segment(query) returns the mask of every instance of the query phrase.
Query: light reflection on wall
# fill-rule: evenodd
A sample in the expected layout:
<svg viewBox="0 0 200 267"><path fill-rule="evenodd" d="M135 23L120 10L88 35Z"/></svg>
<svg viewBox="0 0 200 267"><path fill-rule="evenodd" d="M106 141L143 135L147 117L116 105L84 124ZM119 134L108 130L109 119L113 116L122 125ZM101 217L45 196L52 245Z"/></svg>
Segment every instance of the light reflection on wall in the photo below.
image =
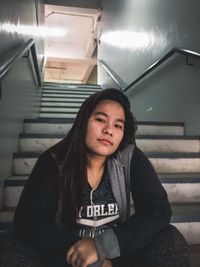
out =
<svg viewBox="0 0 200 267"><path fill-rule="evenodd" d="M103 33L100 40L113 46L116 46L121 48L125 48L127 47L133 49L141 48L145 48L149 46L151 44L155 42L155 38L153 34L151 33L142 32L124 31L115 31L111 32L108 32L104 34Z"/></svg>
<svg viewBox="0 0 200 267"><path fill-rule="evenodd" d="M1 31L5 31L9 33L15 33L15 32L19 34L36 36L49 37L61 37L66 35L68 33L62 29L56 28L45 27L39 26L41 27L33 26L29 26L21 25L18 23L17 25L8 23L5 23L1 25L0 28Z"/></svg>

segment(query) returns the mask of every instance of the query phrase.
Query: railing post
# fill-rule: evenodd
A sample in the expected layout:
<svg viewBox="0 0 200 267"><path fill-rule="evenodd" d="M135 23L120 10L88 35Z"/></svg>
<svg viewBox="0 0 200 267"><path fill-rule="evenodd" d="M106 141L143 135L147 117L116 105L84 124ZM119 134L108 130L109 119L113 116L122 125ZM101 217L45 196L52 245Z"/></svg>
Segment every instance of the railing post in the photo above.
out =
<svg viewBox="0 0 200 267"><path fill-rule="evenodd" d="M35 45L33 44L30 49L31 51L32 56L33 60L33 62L37 78L39 87L43 86L42 85L42 84L39 68L37 62L38 62L37 57L36 48L35 50Z"/></svg>
<svg viewBox="0 0 200 267"><path fill-rule="evenodd" d="M2 85L0 81L0 101L2 98Z"/></svg>

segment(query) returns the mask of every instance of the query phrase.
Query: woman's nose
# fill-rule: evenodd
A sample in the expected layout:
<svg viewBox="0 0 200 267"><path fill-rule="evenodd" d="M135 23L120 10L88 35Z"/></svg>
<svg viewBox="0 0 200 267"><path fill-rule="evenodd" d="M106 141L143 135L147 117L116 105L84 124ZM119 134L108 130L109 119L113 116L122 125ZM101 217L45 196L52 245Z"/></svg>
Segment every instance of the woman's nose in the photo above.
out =
<svg viewBox="0 0 200 267"><path fill-rule="evenodd" d="M104 134L108 134L112 136L113 133L112 128L110 125L106 125L103 130L103 131Z"/></svg>

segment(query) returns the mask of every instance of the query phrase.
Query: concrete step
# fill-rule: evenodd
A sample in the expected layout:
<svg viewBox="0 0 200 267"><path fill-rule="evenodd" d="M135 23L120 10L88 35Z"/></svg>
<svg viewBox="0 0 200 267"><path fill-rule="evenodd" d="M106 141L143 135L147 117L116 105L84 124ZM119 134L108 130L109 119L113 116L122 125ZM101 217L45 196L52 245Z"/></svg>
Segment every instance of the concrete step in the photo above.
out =
<svg viewBox="0 0 200 267"><path fill-rule="evenodd" d="M63 112L67 113L65 112L70 113L78 113L79 109L79 107L66 107L54 105L55 106L51 105L53 106L41 106L40 109L40 113L43 112L48 112L46 113L50 112L57 113Z"/></svg>
<svg viewBox="0 0 200 267"><path fill-rule="evenodd" d="M158 174L159 173L199 173L200 171L200 153L146 153Z"/></svg>
<svg viewBox="0 0 200 267"><path fill-rule="evenodd" d="M36 162L38 158L40 153L36 153L28 152L30 153L26 152L28 153L14 153L13 156L13 174L16 175L26 175L30 174L32 169Z"/></svg>
<svg viewBox="0 0 200 267"><path fill-rule="evenodd" d="M0 211L0 232L7 229L11 229L12 228L12 224L14 216L14 212L16 212L12 209L6 209L2 211Z"/></svg>
<svg viewBox="0 0 200 267"><path fill-rule="evenodd" d="M180 217L179 216L180 220L179 222L172 222L173 225L176 226L183 235L187 241L190 245L196 244L200 244L200 234L199 236L200 222L198 217L198 222L197 219L194 222L189 220L193 219L192 217L187 219L187 217L185 217L184 216L183 221L185 218L186 222L182 222Z"/></svg>
<svg viewBox="0 0 200 267"><path fill-rule="evenodd" d="M70 108L68 107L79 108L81 105L81 103L72 103L74 102L70 103L66 102L62 101L64 102L47 101L42 101L41 103L41 107L65 107Z"/></svg>
<svg viewBox="0 0 200 267"><path fill-rule="evenodd" d="M74 94L78 95L76 94L82 94L86 96L88 96L96 92L96 90L88 90L80 89L82 90L74 89L75 90L71 89L72 90L66 89L61 89L57 88L59 89L48 88L44 88L42 91L43 93L47 93L62 94L66 94L66 96L69 95Z"/></svg>
<svg viewBox="0 0 200 267"><path fill-rule="evenodd" d="M18 151L23 152L40 152L44 151L64 138L64 135L52 135L54 136L43 134L20 134L18 149Z"/></svg>
<svg viewBox="0 0 200 267"><path fill-rule="evenodd" d="M136 144L142 151L147 152L155 152L153 153L160 152L166 153L173 152L200 152L200 142L199 137L185 136L160 136L136 135ZM65 137L65 135L55 134L20 134L19 143L19 152L32 152L43 151L47 149Z"/></svg>
<svg viewBox="0 0 200 267"><path fill-rule="evenodd" d="M72 83L74 84L66 83L57 83L49 82L45 82L43 88L52 88L50 89L54 88L59 89L57 88L62 89L60 88L64 89L69 90L67 89L72 90L82 90L80 89L86 90L90 90L101 91L102 89L99 85L95 84L78 84Z"/></svg>
<svg viewBox="0 0 200 267"><path fill-rule="evenodd" d="M136 143L138 147L140 147L141 150L145 152L163 153L178 152L200 152L200 140L199 136L195 137L196 136L174 136L170 135L166 136L154 135L140 135L136 136Z"/></svg>
<svg viewBox="0 0 200 267"><path fill-rule="evenodd" d="M41 111L39 115L39 118L76 118L77 113L73 113L59 112L45 112Z"/></svg>
<svg viewBox="0 0 200 267"><path fill-rule="evenodd" d="M187 247L189 247L190 259L190 267L199 267L200 259L200 244L193 244L192 246L192 244Z"/></svg>
<svg viewBox="0 0 200 267"><path fill-rule="evenodd" d="M200 210L199 206L200 202L196 207L194 206L188 206L188 208L187 209L184 205L183 208L177 207L173 207L172 205L172 212L171 224L172 224L179 229L179 231L183 234L187 241L189 245L191 245L200 244L200 237L199 233L200 225Z"/></svg>
<svg viewBox="0 0 200 267"><path fill-rule="evenodd" d="M54 119L43 119L41 118L36 120L34 119L26 119L24 122L24 130L23 128L24 133L46 134L48 133L51 134L58 134L65 135L71 128L74 121L74 119L69 120L65 119L58 119L60 120Z"/></svg>
<svg viewBox="0 0 200 267"><path fill-rule="evenodd" d="M177 212L179 207L181 214L185 208L188 215L189 211L193 212L192 207L197 214L196 209L199 210L199 216L200 214L200 174L196 174L196 178L191 178L193 174L188 174L188 178L180 178L182 177L176 178L168 178L164 179L160 178L163 185L167 192L169 201L173 205L181 204L182 206L179 205L176 211ZM19 197L27 179L28 175L22 176L13 176L6 180L5 183L4 195L5 201L5 207L10 208L15 207L18 202ZM173 177L176 177L175 173ZM193 204L199 204L197 206ZM188 203L190 205L187 207ZM184 173L183 176L184 177ZM184 179L184 183L183 180Z"/></svg>
<svg viewBox="0 0 200 267"><path fill-rule="evenodd" d="M154 153L146 153L146 154L149 158L157 173L200 173L200 153L166 153L160 154ZM23 152L19 153L14 153L13 156L13 173L19 175L24 175L29 174L38 157L40 153L34 152L35 153L27 152Z"/></svg>
<svg viewBox="0 0 200 267"><path fill-rule="evenodd" d="M55 97L70 98L78 99L82 98L86 99L90 94L82 93L77 94L75 93L68 93L70 94L64 93L47 93L43 92L42 94L42 98L45 97Z"/></svg>
<svg viewBox="0 0 200 267"><path fill-rule="evenodd" d="M49 134L47 133L54 134L61 134L65 135L69 130L71 128L73 121L74 123L74 118L70 121L66 121L66 119L55 119L48 118L50 119L26 119L24 122L24 133L34 133ZM179 136L183 135L184 129L184 124L165 123L155 124L153 121L151 124L146 122L138 122L137 125L138 123L137 135L175 135Z"/></svg>
<svg viewBox="0 0 200 267"><path fill-rule="evenodd" d="M183 135L184 133L184 123L182 122L162 122L144 121L139 121L141 122L137 122L138 128L136 133L137 135L141 134L146 135Z"/></svg>
<svg viewBox="0 0 200 267"><path fill-rule="evenodd" d="M48 101L53 102L57 102L72 103L81 103L86 99L84 98L71 98L67 97L69 98L61 97L52 97L48 96L50 97L43 97L41 98L41 102Z"/></svg>
<svg viewBox="0 0 200 267"><path fill-rule="evenodd" d="M4 181L4 198L5 208L15 208L17 205L20 196L26 181L28 178L28 176L13 176Z"/></svg>
<svg viewBox="0 0 200 267"><path fill-rule="evenodd" d="M157 173L158 177L162 184L196 184L200 183L200 173L190 173L184 172L186 173Z"/></svg>
<svg viewBox="0 0 200 267"><path fill-rule="evenodd" d="M200 178L195 180L197 181L192 183L191 184L190 178L187 183L180 182L178 183L175 182L171 183L162 182L163 185L168 194L168 198L171 204L172 203L180 203L184 204L191 203L200 203ZM200 205L198 208L200 209Z"/></svg>

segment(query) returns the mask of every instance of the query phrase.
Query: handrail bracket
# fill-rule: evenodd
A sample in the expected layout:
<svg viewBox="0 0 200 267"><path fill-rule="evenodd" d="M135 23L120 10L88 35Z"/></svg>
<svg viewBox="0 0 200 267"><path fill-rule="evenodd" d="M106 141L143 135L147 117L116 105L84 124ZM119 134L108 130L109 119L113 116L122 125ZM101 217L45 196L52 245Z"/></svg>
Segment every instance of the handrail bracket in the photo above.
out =
<svg viewBox="0 0 200 267"><path fill-rule="evenodd" d="M189 55L186 55L186 65L190 66L194 66L194 64L189 62Z"/></svg>
<svg viewBox="0 0 200 267"><path fill-rule="evenodd" d="M30 50L28 50L23 56L23 58L28 58L30 54Z"/></svg>

